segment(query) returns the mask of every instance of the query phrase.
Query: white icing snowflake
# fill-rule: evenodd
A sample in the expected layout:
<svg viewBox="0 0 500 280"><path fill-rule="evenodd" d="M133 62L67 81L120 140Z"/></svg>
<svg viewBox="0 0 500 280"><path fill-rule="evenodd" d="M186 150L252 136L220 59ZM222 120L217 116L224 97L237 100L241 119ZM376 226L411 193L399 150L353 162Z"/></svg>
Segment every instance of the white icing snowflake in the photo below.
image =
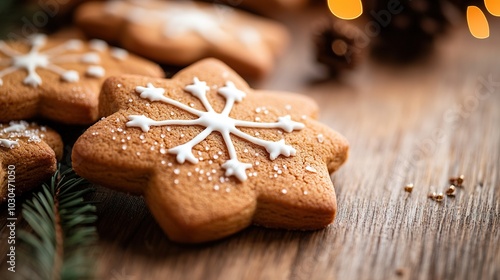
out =
<svg viewBox="0 0 500 280"><path fill-rule="evenodd" d="M14 148L14 147L19 145L18 140L21 138L28 138L28 142L40 142L43 136L40 132L40 130L44 131L46 127L42 127L39 129L35 128L33 129L29 129L29 124L24 121L11 121L7 127L3 128L3 125L0 124L0 147L10 148Z"/></svg>
<svg viewBox="0 0 500 280"><path fill-rule="evenodd" d="M21 53L8 46L4 41L0 41L0 52L6 55L8 58L0 58L0 67L7 67L0 71L0 87L3 83L2 78L6 75L19 70L25 70L27 75L23 82L26 85L36 87L42 85L42 80L36 71L39 67L53 72L59 75L62 80L68 82L76 82L80 79L78 72L74 70L67 70L57 65L60 64L73 63L78 62L90 65L85 74L91 77L102 77L104 74L104 70L101 66L95 65L100 63L100 57L98 53L94 52L90 52L82 54L65 54L65 52L79 50L83 47L83 41L76 39L69 40L62 44L52 48L42 51L41 50L47 41L47 36L42 34L36 34L27 38L27 41L30 46L30 50L26 53Z"/></svg>
<svg viewBox="0 0 500 280"><path fill-rule="evenodd" d="M246 169L252 168L252 164L241 162L238 158L234 145L231 138L231 133L247 141L263 147L269 153L269 157L272 161L281 155L289 157L295 155L296 151L293 147L286 144L284 139L274 142L261 139L240 131L237 127L256 128L278 128L288 132L304 128L304 124L293 121L289 115L281 117L273 123L246 121L234 119L228 116L236 102L241 102L246 95L246 93L236 88L233 82L227 81L225 86L218 89L218 94L222 95L226 100L225 106L221 113L215 112L208 100L206 95L210 88L207 83L195 77L192 84L185 87L185 90L201 101L206 111L201 111L164 96L165 90L161 88L156 88L149 82L146 87L140 86L136 87L136 92L143 98L153 102L159 101L179 108L198 117L192 120L163 120L157 121L142 115L129 115L126 127L137 127L147 133L152 126L184 125L188 126L197 125L205 127L203 131L191 140L186 143L168 150L170 154L175 154L178 162L182 164L187 160L192 163L199 163L192 151L193 147L202 141L214 131L219 132L222 136L229 154L229 159L221 166L226 170L225 175L237 177L241 182L247 179Z"/></svg>

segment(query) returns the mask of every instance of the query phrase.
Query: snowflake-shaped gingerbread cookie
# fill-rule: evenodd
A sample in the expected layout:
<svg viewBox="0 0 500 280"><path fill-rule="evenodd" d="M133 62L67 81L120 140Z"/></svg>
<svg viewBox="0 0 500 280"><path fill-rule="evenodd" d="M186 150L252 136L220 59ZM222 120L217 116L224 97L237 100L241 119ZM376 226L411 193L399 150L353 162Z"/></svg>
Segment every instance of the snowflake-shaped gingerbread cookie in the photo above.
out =
<svg viewBox="0 0 500 280"><path fill-rule="evenodd" d="M100 87L106 77L126 73L150 75L158 77L162 76L161 70L154 64L129 54L123 49L109 47L103 40L93 40L86 42L79 39L51 39L43 34L34 34L22 41L0 41L0 103L3 109L0 113L0 121L5 121L29 118L40 115L61 122L75 124L90 124L98 118L98 98Z"/></svg>
<svg viewBox="0 0 500 280"><path fill-rule="evenodd" d="M313 120L317 113L317 106L310 99L297 95L252 90L237 74L218 60L206 59L187 68L169 80L135 76L125 76L108 79L103 86L102 99L106 101L101 113L107 116L86 131L78 140L73 149L73 167L77 173L96 183L123 191L144 195L154 216L170 238L180 242L200 242L221 238L238 231L253 223L270 227L294 229L319 229L331 223L336 211L335 193L329 175L346 160L348 144L341 135Z"/></svg>
<svg viewBox="0 0 500 280"><path fill-rule="evenodd" d="M60 136L54 131L48 128L24 121L12 121L7 124L0 124L0 204L10 198L15 200L15 196L20 194L30 189L38 186L55 172L56 169L57 159L61 159L63 146Z"/></svg>
<svg viewBox="0 0 500 280"><path fill-rule="evenodd" d="M185 1L109 1L104 3L100 2L92 2L86 3L79 7L75 15L75 21L86 34L109 41L116 41L121 43L123 47L150 59L163 63L183 66L197 61L206 57L213 57L223 60L240 74L253 78L265 75L272 69L275 58L282 52L288 41L288 35L285 27L276 22L233 9L227 6Z"/></svg>

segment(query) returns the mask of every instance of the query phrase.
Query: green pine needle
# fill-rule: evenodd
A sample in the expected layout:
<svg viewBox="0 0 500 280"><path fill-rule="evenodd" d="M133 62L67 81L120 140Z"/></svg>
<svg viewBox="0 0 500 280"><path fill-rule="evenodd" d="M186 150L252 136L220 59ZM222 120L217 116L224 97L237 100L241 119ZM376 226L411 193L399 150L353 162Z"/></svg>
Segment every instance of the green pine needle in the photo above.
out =
<svg viewBox="0 0 500 280"><path fill-rule="evenodd" d="M60 166L49 182L43 185L41 191L33 195L32 199L24 202L22 214L24 218L32 228L33 232L19 231L18 235L26 250L22 251L27 267L25 274L29 275L29 279L39 279L44 280L91 279L93 270L89 256L90 248L96 240L96 229L94 225L97 218L94 202L88 202L83 199L84 195L94 190L90 188L81 188L89 183L74 173L70 168L63 171Z"/></svg>

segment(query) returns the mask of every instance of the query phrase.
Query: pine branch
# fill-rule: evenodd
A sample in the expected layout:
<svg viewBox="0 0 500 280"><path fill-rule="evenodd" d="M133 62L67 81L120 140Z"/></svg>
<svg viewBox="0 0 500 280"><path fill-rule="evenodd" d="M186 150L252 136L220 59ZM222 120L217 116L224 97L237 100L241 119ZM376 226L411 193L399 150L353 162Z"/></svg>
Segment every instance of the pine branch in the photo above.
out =
<svg viewBox="0 0 500 280"><path fill-rule="evenodd" d="M81 187L88 184L86 180L77 176L72 169L62 170L60 166L48 184L44 184L41 191L33 195L32 199L25 202L23 206L23 216L33 230L33 234L23 231L19 232L19 238L26 247L26 252L24 256L31 270L27 270L30 280L37 276L43 280L90 279L92 274L88 253L90 247L95 240L96 232L93 224L96 220L95 207L92 202L84 201L83 196L94 189Z"/></svg>

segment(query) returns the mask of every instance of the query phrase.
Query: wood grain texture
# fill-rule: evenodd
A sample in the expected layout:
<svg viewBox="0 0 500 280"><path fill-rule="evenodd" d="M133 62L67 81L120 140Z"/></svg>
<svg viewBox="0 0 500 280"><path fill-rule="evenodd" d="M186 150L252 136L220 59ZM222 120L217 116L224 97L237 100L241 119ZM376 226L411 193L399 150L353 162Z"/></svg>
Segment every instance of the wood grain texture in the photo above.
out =
<svg viewBox="0 0 500 280"><path fill-rule="evenodd" d="M448 37L441 39L436 55L429 61L403 69L385 66L370 61L356 72L346 76L342 83L332 81L312 82L318 75L318 68L311 63L310 21L312 14L305 13L288 21L289 26L296 31L292 46L274 74L258 87L302 92L314 98L322 108L321 120L347 137L351 145L351 154L347 164L333 176L337 192L339 209L335 222L324 230L312 232L293 232L253 227L221 241L195 246L178 245L169 241L155 222L141 198L98 188L94 199L102 201L98 207L99 250L97 254L98 279L386 279L500 279L500 58L498 51L500 32L493 32L490 39L481 41L472 38L464 25L457 28ZM457 190L457 196L438 203L427 198L428 191L445 191L449 176L465 174L465 186ZM0 221L2 238L0 252L6 252L5 208ZM411 181L416 186L411 194L404 192L403 186ZM493 19L491 30L500 30L499 19ZM5 254L1 253L1 269L6 270ZM25 226L20 220L19 227Z"/></svg>

